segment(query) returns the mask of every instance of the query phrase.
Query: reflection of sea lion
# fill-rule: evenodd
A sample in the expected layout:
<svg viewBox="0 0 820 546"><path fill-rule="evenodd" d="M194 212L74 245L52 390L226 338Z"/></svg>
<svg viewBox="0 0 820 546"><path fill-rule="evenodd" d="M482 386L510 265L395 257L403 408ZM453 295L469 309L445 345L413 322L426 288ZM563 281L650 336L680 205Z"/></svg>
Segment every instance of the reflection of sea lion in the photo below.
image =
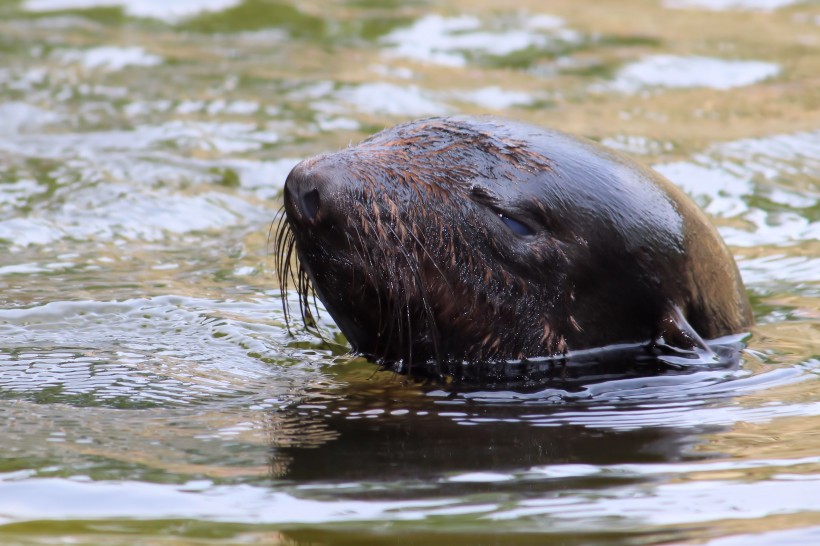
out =
<svg viewBox="0 0 820 546"><path fill-rule="evenodd" d="M289 175L285 186L285 219L278 234L280 276L286 289L288 277L296 278L304 312L309 316L307 292L311 286L356 351L384 363L445 362L491 362L563 354L570 351L624 343L643 343L685 351L705 349L703 340L738 332L753 323L748 300L733 258L703 213L677 188L657 174L591 142L533 126L494 118L455 117L411 122L384 131L351 148L302 161ZM300 268L294 276L289 269L294 243Z"/></svg>

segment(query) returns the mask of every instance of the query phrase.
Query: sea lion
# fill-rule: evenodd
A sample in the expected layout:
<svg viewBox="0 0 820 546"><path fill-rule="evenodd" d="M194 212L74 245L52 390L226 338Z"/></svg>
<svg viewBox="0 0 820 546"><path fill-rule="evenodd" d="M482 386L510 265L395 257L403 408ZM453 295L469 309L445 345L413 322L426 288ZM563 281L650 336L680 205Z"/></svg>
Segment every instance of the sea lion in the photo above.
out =
<svg viewBox="0 0 820 546"><path fill-rule="evenodd" d="M556 131L498 118L462 116L411 121L381 132L350 148L301 161L288 175L284 188L284 212L277 234L279 274L283 296L290 281L296 283L304 320L312 322L308 296L312 288L356 352L405 372L420 363L496 363L567 355L581 350L627 344L682 353L708 351L705 341L745 330L753 321L748 298L733 257L704 213L678 188L655 172L593 142ZM294 247L299 266L293 266Z"/></svg>

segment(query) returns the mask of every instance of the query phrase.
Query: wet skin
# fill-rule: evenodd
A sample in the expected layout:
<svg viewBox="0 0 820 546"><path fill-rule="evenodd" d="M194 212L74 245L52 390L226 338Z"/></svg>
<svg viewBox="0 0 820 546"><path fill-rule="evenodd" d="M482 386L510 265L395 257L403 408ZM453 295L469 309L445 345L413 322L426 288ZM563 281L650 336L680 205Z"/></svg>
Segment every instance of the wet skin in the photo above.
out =
<svg viewBox="0 0 820 546"><path fill-rule="evenodd" d="M496 118L453 117L418 120L380 132L354 147L305 160L292 170L285 184L285 218L279 233L281 278L288 279L290 263L286 258L296 245L304 304L310 284L355 350L380 362L489 362L558 355L573 351L626 343L667 346L684 351L706 348L704 341L745 330L753 321L747 296L733 258L709 220L683 192L655 172L595 143L546 129Z"/></svg>

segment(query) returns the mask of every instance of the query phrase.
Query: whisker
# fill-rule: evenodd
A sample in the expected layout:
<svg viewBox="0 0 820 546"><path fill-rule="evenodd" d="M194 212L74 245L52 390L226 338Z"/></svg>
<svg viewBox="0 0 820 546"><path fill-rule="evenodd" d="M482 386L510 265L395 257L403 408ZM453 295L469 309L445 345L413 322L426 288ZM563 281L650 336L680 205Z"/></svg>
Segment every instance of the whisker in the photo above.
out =
<svg viewBox="0 0 820 546"><path fill-rule="evenodd" d="M280 300L281 300L284 319L289 333L290 333L290 311L287 296L290 281L293 277L292 271L292 267L295 245L295 236L288 223L285 216L280 209L280 215L276 225L274 240L275 251L274 258L274 265L279 281ZM269 242L271 234L269 231L268 240Z"/></svg>
<svg viewBox="0 0 820 546"><path fill-rule="evenodd" d="M442 362L440 348L440 336L436 319L427 293L426 286L418 269L418 262L410 259L410 255L404 247L400 238L391 225L387 223L387 228L396 240L398 249L404 259L406 265L415 282L421 298L422 304L428 323L428 328L433 346L434 357L437 364L437 371L441 371ZM410 335L410 342L408 346L411 353L410 365L412 366L412 335ZM408 323L410 319L410 304L407 300L407 309ZM415 242L420 245L420 241L414 237ZM405 289L405 297L408 298L408 291Z"/></svg>
<svg viewBox="0 0 820 546"><path fill-rule="evenodd" d="M363 268L367 277L366 281L373 287L386 285L389 292L396 291L395 281L401 276L388 269L396 261L385 251L389 246L384 244L374 245L367 245L364 239L365 235L354 223L353 227L359 240L359 245L356 247L368 267ZM386 301L382 299L382 290L375 289L378 310L377 337L377 344L374 349L374 357L381 361L380 366L384 367L389 355L394 332L399 331L399 347L402 343L401 316L394 311L394 297L388 292ZM363 207L361 220L366 232L377 235L382 234L377 228L371 212L368 207ZM389 316L389 321L385 321L385 315Z"/></svg>
<svg viewBox="0 0 820 546"><path fill-rule="evenodd" d="M274 231L269 233L268 240L270 241L272 234L275 248L274 266L279 278L279 289L284 319L289 333L292 334L291 329L292 314L288 297L288 292L291 285L295 286L299 308L299 313L305 328L321 335L316 318L311 309L311 297L313 301L313 308L317 310L318 317L318 306L316 294L307 272L299 261L296 249L296 237L286 217L280 210L280 217L271 224L277 225Z"/></svg>

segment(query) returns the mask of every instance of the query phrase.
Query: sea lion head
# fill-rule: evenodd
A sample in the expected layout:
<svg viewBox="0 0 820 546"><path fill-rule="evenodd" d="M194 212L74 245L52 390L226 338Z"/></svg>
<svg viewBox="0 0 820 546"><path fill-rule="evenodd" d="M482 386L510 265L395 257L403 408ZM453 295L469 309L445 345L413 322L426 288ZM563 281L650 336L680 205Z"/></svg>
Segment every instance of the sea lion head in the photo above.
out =
<svg viewBox="0 0 820 546"><path fill-rule="evenodd" d="M285 218L279 238L288 255L295 243L304 309L309 283L355 350L385 363L436 360L492 361L558 353L565 349L564 331L574 327L572 317L565 312L572 297L564 244L543 227L555 222L542 197L529 192L531 179L552 168L550 161L492 123L431 119L402 125L376 135L354 147L302 161L289 175L284 188ZM280 278L288 279L289 260L280 262Z"/></svg>
<svg viewBox="0 0 820 546"><path fill-rule="evenodd" d="M491 118L457 117L419 120L387 129L350 148L301 161L290 173L284 187L284 215L277 234L278 268L283 293L294 280L305 320L310 323L309 292L313 290L356 351L384 364L401 363L403 372L420 362L491 362L560 355L572 350L624 343L660 342L681 349L706 348L703 339L735 333L752 322L748 299L733 258L706 217L680 190L654 172L591 142L530 125Z"/></svg>

